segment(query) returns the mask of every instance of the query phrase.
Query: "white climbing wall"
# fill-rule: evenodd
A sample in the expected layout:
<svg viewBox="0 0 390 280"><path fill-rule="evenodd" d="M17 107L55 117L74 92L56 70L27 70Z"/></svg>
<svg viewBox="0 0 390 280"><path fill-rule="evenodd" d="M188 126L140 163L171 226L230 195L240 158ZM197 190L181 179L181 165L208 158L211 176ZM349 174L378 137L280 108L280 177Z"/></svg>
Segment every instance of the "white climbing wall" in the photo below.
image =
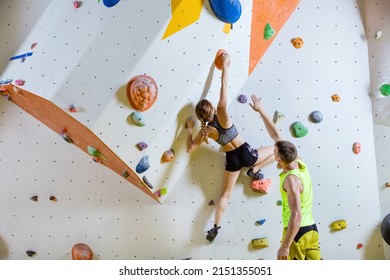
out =
<svg viewBox="0 0 390 280"><path fill-rule="evenodd" d="M388 51L390 44L390 23L389 25L390 2L383 0L378 1L365 1L365 14L370 66L370 76L371 82L370 93L373 100L374 131L376 151L378 178L378 190L380 198L380 210L382 219L390 213L390 207L388 202L390 198L390 189L384 185L390 181L390 151L389 147L390 143L390 122L389 113L390 97L385 97L380 93L379 88L384 84L390 84L390 61L388 55ZM386 259L390 259L390 246L385 243L385 253ZM382 36L376 37L377 32L381 32Z"/></svg>
<svg viewBox="0 0 390 280"><path fill-rule="evenodd" d="M215 101L219 93L219 72L213 69L212 63L217 49L224 48L232 54L232 69L230 79L231 114L242 135L253 146L272 144L259 117L246 105L234 100L237 95L256 93L263 101L270 115L277 109L287 117L278 124L284 136L297 144L301 155L311 170L315 193L314 214L320 230L323 259L385 259L384 244L380 235L381 207L389 200L379 199L371 103L370 96L369 55L363 19L363 1L343 0L302 1L250 77L246 78L248 44L243 38L248 37L247 29L250 22L251 1L241 1L244 8L242 16L229 35L222 32L223 24L214 17L206 0L199 21L166 39L161 39L170 16L170 1L122 1L116 6L108 9L94 1L86 1L75 11L71 1L40 1L17 0L0 2L1 53L0 79L25 79L27 89L49 99L64 109L71 103L83 109L73 116L91 129L134 169L142 153L133 148L136 142L146 141L153 162L160 158L163 151L174 145L177 157L173 164L150 168L148 178L155 184L169 185L169 195L160 206L112 171L93 162L90 157L61 139L58 135L6 100L0 102L1 121L0 138L0 166L3 182L0 188L0 203L3 216L0 223L0 259L29 259L25 250L36 251L35 259L71 259L71 246L82 241L94 250L95 259L274 259L279 245L281 230L277 169L269 165L262 172L275 183L268 194L260 195L251 191L249 178L241 176L224 217L220 234L212 245L208 245L204 237L206 232L212 225L214 207L207 204L220 195L224 157L215 143L211 142L192 154L185 153L185 133L181 126L203 92ZM144 73L152 76L160 87L158 101L145 115L148 127L141 136L127 121L132 110L127 103L125 88L130 77ZM289 132L289 124L299 121L309 128L309 135L295 140ZM10 63L4 58L27 52L34 41L38 43L33 55L24 62L14 61ZM267 249L255 250L250 247L251 238L268 237L270 245ZM330 232L328 226L336 219L346 219L349 227L339 232ZM314 109L322 112L325 120L318 124L311 123L307 117ZM289 41L300 36L305 41L302 49L294 49ZM352 144L358 141L362 144L362 153L356 156L352 151ZM331 95L336 93L342 98L339 103L332 102ZM254 224L258 219L267 219L261 227ZM364 248L356 249L357 243L362 243ZM38 195L37 203L29 198ZM58 201L49 200L54 195Z"/></svg>

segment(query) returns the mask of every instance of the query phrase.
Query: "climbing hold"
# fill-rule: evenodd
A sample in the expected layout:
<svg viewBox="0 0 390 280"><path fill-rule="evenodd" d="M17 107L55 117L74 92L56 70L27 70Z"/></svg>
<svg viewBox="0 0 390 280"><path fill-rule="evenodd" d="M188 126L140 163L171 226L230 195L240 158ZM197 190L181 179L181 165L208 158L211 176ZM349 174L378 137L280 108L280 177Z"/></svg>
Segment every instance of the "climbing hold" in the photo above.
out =
<svg viewBox="0 0 390 280"><path fill-rule="evenodd" d="M64 129L59 133L64 140L69 143L73 143L73 140L67 135L67 131Z"/></svg>
<svg viewBox="0 0 390 280"><path fill-rule="evenodd" d="M161 197L161 192L162 191L158 190L154 192L154 195L158 197Z"/></svg>
<svg viewBox="0 0 390 280"><path fill-rule="evenodd" d="M146 143L144 142L140 142L136 144L137 148L141 151L147 148L148 147Z"/></svg>
<svg viewBox="0 0 390 280"><path fill-rule="evenodd" d="M37 43L33 43L30 47L32 49L34 49L37 45Z"/></svg>
<svg viewBox="0 0 390 280"><path fill-rule="evenodd" d="M101 163L102 161L102 159L97 157L92 157L92 160L97 163Z"/></svg>
<svg viewBox="0 0 390 280"><path fill-rule="evenodd" d="M108 160L101 154L101 152L95 148L91 147L92 146L88 146L87 149L88 153L92 156L96 158L100 158L104 160Z"/></svg>
<svg viewBox="0 0 390 280"><path fill-rule="evenodd" d="M146 123L141 112L135 111L130 114L130 115L132 119L136 125L142 127L146 125Z"/></svg>
<svg viewBox="0 0 390 280"><path fill-rule="evenodd" d="M88 245L81 243L76 243L72 248L72 259L75 260L92 260L93 256L93 253L91 249Z"/></svg>
<svg viewBox="0 0 390 280"><path fill-rule="evenodd" d="M355 142L352 147L352 149L355 154L359 154L361 151L361 143L359 142Z"/></svg>
<svg viewBox="0 0 390 280"><path fill-rule="evenodd" d="M149 157L150 156L146 155L145 156L141 158L141 159L137 165L136 168L136 172L138 173L142 173L146 171L148 168L149 170L150 165L149 161Z"/></svg>
<svg viewBox="0 0 390 280"><path fill-rule="evenodd" d="M377 31L375 34L375 39L379 39L382 35L382 31Z"/></svg>
<svg viewBox="0 0 390 280"><path fill-rule="evenodd" d="M3 80L0 80L0 85L4 84L8 84L12 82L14 80L12 79L7 79Z"/></svg>
<svg viewBox="0 0 390 280"><path fill-rule="evenodd" d="M157 197L161 197L162 195L166 195L167 191L167 190L166 188L162 188L162 189L155 191L154 193Z"/></svg>
<svg viewBox="0 0 390 280"><path fill-rule="evenodd" d="M174 150L172 149L168 149L170 150L166 150L163 154L161 160L163 162L169 162L173 160L175 156Z"/></svg>
<svg viewBox="0 0 390 280"><path fill-rule="evenodd" d="M269 245L268 238L264 237L262 238L252 239L251 244L252 242L252 246L255 250L256 249L262 248L269 247Z"/></svg>
<svg viewBox="0 0 390 280"><path fill-rule="evenodd" d="M223 65L222 62L222 55L227 52L223 49L219 49L216 54L214 61L214 63L217 69L222 70ZM229 67L230 63L230 61L228 65Z"/></svg>
<svg viewBox="0 0 390 280"><path fill-rule="evenodd" d="M27 250L29 251L26 251L26 254L30 257L31 257L37 254L36 253L36 252L31 250Z"/></svg>
<svg viewBox="0 0 390 280"><path fill-rule="evenodd" d="M149 180L148 180L146 176L143 176L142 179L145 184L151 189L153 189L153 187Z"/></svg>
<svg viewBox="0 0 390 280"><path fill-rule="evenodd" d="M266 222L266 219L262 219L255 222L257 223L255 224L262 225Z"/></svg>
<svg viewBox="0 0 390 280"><path fill-rule="evenodd" d="M279 199L276 203L277 206L282 206L282 201L280 200Z"/></svg>
<svg viewBox="0 0 390 280"><path fill-rule="evenodd" d="M389 96L390 94L390 84L384 84L380 87L380 91L383 96Z"/></svg>
<svg viewBox="0 0 390 280"><path fill-rule="evenodd" d="M103 0L103 4L107 7L109 8L114 6L121 0Z"/></svg>
<svg viewBox="0 0 390 280"><path fill-rule="evenodd" d="M25 81L21 79L17 79L16 81L15 79L15 84L18 86L23 86L25 83Z"/></svg>
<svg viewBox="0 0 390 280"><path fill-rule="evenodd" d="M247 96L243 94L241 94L237 97L237 101L244 104L247 103Z"/></svg>
<svg viewBox="0 0 390 280"><path fill-rule="evenodd" d="M14 80L12 79L7 79L3 80L0 80L0 85L4 84L8 84L12 82Z"/></svg>
<svg viewBox="0 0 390 280"><path fill-rule="evenodd" d="M139 75L130 79L128 83L127 90L126 89L128 99L131 105L135 110L140 111L144 111L148 109L153 105L157 98L158 91L157 86L154 80L150 76L146 75Z"/></svg>
<svg viewBox="0 0 390 280"><path fill-rule="evenodd" d="M331 230L335 231L345 229L347 227L347 223L345 219L341 219L339 220L333 221L330 225Z"/></svg>
<svg viewBox="0 0 390 280"><path fill-rule="evenodd" d="M265 40L267 40L274 36L275 32L275 31L269 23L267 23L264 29L264 35L263 35Z"/></svg>
<svg viewBox="0 0 390 280"><path fill-rule="evenodd" d="M73 4L74 8L76 8L76 9L80 7L82 5L82 1L74 1Z"/></svg>
<svg viewBox="0 0 390 280"><path fill-rule="evenodd" d="M38 196L34 195L36 196L32 196L30 199L34 201L38 201Z"/></svg>
<svg viewBox="0 0 390 280"><path fill-rule="evenodd" d="M278 111L275 111L273 118L273 123L275 124L284 119L285 119L285 115L282 113Z"/></svg>
<svg viewBox="0 0 390 280"><path fill-rule="evenodd" d="M209 200L211 201L207 204L210 206L214 206L215 204L213 200Z"/></svg>
<svg viewBox="0 0 390 280"><path fill-rule="evenodd" d="M129 177L129 173L125 170L122 171L122 176L125 178Z"/></svg>
<svg viewBox="0 0 390 280"><path fill-rule="evenodd" d="M251 187L254 192L261 193L268 193L268 191L272 184L272 179L253 179L251 183Z"/></svg>
<svg viewBox="0 0 390 280"><path fill-rule="evenodd" d="M223 22L232 24L236 22L240 17L242 12L241 4L239 0L209 0L209 3L212 10L216 17Z"/></svg>
<svg viewBox="0 0 390 280"><path fill-rule="evenodd" d="M336 94L333 94L331 97L333 102L339 102L340 100L340 96Z"/></svg>
<svg viewBox="0 0 390 280"><path fill-rule="evenodd" d="M301 48L302 47L304 43L303 44L303 39L299 37L292 39L291 42L293 46L297 49Z"/></svg>
<svg viewBox="0 0 390 280"><path fill-rule="evenodd" d="M73 113L78 111L76 107L72 104L71 103L68 107L68 111L72 113Z"/></svg>
<svg viewBox="0 0 390 280"><path fill-rule="evenodd" d="M363 244L362 243L358 243L356 247L356 249L359 249L363 248Z"/></svg>
<svg viewBox="0 0 390 280"><path fill-rule="evenodd" d="M291 128L293 136L298 138L306 136L308 133L308 128L306 128L303 124L298 121L296 122L294 122L291 126Z"/></svg>
<svg viewBox="0 0 390 280"><path fill-rule="evenodd" d="M313 111L309 116L310 120L315 123L319 123L322 122L323 118L323 114L319 111Z"/></svg>
<svg viewBox="0 0 390 280"><path fill-rule="evenodd" d="M386 183L385 184L386 187L390 187L390 182L388 182Z"/></svg>
<svg viewBox="0 0 390 280"><path fill-rule="evenodd" d="M382 221L381 226L381 234L383 238L388 245L390 245L390 214L387 214Z"/></svg>
<svg viewBox="0 0 390 280"><path fill-rule="evenodd" d="M56 202L57 200L58 199L54 196L50 196L49 199L50 200Z"/></svg>

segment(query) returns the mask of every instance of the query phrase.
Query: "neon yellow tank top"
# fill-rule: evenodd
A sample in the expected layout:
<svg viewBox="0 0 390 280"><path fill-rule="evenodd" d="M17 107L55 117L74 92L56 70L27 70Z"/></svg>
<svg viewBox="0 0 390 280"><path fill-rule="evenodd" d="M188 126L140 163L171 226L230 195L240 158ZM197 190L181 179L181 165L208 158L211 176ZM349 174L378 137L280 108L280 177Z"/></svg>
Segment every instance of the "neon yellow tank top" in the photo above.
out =
<svg viewBox="0 0 390 280"><path fill-rule="evenodd" d="M300 196L301 204L301 215L302 213L301 227L310 225L314 224L314 221L312 213L312 204L313 198L312 183L310 175L308 170L305 164L300 160L296 160L297 163L298 161L299 169L292 170L285 174L283 172L279 174L280 180L280 191L282 199L282 222L284 227L287 227L291 214L288 202L287 192L283 189L283 185L286 177L291 174L298 177L302 183L303 187L303 191Z"/></svg>

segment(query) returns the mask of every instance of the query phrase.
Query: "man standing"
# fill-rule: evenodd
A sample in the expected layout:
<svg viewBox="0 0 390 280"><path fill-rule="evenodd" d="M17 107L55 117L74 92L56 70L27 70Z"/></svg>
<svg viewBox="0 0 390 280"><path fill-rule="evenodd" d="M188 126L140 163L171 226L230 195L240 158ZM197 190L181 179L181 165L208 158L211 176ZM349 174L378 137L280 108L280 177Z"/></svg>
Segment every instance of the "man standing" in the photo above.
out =
<svg viewBox="0 0 390 280"><path fill-rule="evenodd" d="M253 103L249 103L253 110L259 113L263 120L266 128L271 137L275 142L274 155L278 168L283 170L280 174L280 191L282 199L282 219L283 227L282 242L277 254L277 260L320 260L319 237L318 231L312 215L313 192L310 174L304 162L298 156L296 146L289 141L283 140L278 130L266 113L259 100L255 95L251 95Z"/></svg>

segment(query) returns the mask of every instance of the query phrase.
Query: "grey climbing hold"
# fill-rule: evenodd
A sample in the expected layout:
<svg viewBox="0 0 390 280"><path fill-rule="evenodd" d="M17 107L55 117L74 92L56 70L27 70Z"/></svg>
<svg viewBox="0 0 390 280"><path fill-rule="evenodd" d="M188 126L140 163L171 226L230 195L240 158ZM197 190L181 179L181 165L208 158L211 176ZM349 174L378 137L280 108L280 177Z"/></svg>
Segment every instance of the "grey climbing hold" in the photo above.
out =
<svg viewBox="0 0 390 280"><path fill-rule="evenodd" d="M308 128L306 128L303 124L298 121L296 122L294 122L291 126L291 128L293 136L298 138L306 136L308 133Z"/></svg>
<svg viewBox="0 0 390 280"><path fill-rule="evenodd" d="M153 189L153 187L149 180L148 180L146 176L143 176L142 179L145 184L151 189Z"/></svg>
<svg viewBox="0 0 390 280"><path fill-rule="evenodd" d="M319 111L313 111L309 116L310 120L315 123L319 123L322 122L323 118L323 114Z"/></svg>
<svg viewBox="0 0 390 280"><path fill-rule="evenodd" d="M149 161L149 157L150 156L146 155L145 156L141 158L141 159L137 165L136 168L136 172L138 173L142 173L146 171L148 168L149 170L150 165Z"/></svg>

